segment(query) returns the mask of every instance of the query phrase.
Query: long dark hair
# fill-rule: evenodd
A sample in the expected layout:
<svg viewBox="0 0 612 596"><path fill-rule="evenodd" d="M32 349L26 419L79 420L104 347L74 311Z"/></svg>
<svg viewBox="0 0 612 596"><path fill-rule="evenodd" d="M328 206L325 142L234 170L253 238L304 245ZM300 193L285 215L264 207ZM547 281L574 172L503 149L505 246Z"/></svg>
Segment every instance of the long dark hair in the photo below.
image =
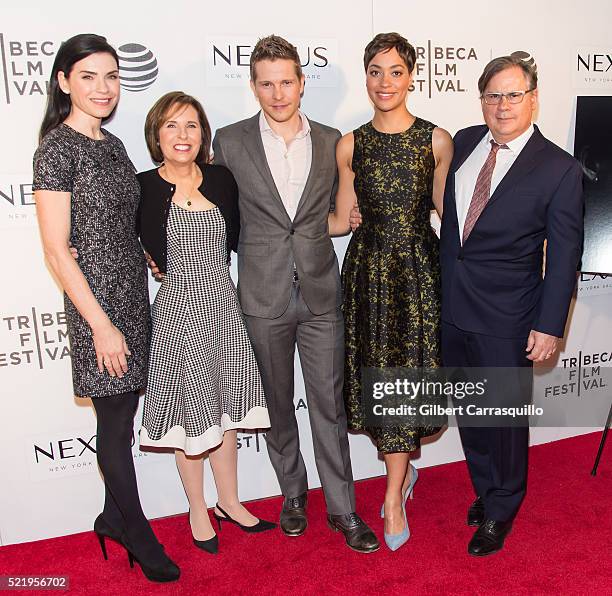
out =
<svg viewBox="0 0 612 596"><path fill-rule="evenodd" d="M45 135L55 128L69 116L72 106L70 96L64 93L60 88L58 80L58 73L62 72L68 77L75 63L95 53L107 53L112 55L118 65L118 57L116 51L107 41L105 37L94 34L78 34L62 43L56 55L51 74L46 110L41 126L39 136L39 142L43 139Z"/></svg>

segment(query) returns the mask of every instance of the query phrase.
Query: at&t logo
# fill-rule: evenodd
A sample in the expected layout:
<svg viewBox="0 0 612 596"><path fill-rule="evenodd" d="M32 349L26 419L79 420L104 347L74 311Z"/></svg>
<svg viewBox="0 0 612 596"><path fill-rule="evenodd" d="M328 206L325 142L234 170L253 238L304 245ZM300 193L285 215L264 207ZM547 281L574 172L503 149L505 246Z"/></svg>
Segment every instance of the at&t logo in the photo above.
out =
<svg viewBox="0 0 612 596"><path fill-rule="evenodd" d="M159 72L157 59L149 48L137 43L126 43L118 47L120 83L122 88L128 91L138 92L148 89L156 80Z"/></svg>

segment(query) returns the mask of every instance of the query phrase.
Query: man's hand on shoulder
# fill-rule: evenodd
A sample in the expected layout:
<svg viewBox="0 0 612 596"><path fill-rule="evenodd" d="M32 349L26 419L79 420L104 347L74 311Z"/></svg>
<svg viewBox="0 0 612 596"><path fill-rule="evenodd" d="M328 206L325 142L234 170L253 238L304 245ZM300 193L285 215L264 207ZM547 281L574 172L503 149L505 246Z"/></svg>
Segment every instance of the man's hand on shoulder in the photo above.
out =
<svg viewBox="0 0 612 596"><path fill-rule="evenodd" d="M557 351L560 338L544 333L533 330L531 330L528 339L526 350L529 354L527 356L528 359L538 363L543 362L553 356L556 351Z"/></svg>

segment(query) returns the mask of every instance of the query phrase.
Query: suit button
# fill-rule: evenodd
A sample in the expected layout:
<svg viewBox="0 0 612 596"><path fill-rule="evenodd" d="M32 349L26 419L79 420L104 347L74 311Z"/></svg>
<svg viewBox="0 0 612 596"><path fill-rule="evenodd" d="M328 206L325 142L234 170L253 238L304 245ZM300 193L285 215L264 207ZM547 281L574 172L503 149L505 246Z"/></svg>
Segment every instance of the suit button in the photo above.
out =
<svg viewBox="0 0 612 596"><path fill-rule="evenodd" d="M291 228L290 231L290 235L294 235L295 231L295 229Z"/></svg>
<svg viewBox="0 0 612 596"><path fill-rule="evenodd" d="M464 256L461 254L459 255L458 255L457 259L458 261L462 261L464 260Z"/></svg>

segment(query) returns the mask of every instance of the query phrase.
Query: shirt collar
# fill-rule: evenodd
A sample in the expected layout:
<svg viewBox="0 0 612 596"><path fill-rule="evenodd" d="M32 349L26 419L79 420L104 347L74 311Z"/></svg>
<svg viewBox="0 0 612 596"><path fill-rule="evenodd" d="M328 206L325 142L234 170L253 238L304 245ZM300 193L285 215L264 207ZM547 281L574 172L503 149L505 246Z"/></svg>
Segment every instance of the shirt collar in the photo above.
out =
<svg viewBox="0 0 612 596"><path fill-rule="evenodd" d="M513 140L506 143L509 149L513 154L518 155L522 150L525 146L532 135L534 131L534 126L532 122L526 131ZM486 134L484 141L487 146L490 147L490 141L494 140L492 135L490 131Z"/></svg>
<svg viewBox="0 0 612 596"><path fill-rule="evenodd" d="M306 116L299 109L298 111L301 121L301 126L300 130L296 133L295 139L300 139L306 137L310 132L311 128L308 120ZM259 123L260 132L270 134L277 138L281 138L270 126L264 114L263 110L260 110Z"/></svg>

